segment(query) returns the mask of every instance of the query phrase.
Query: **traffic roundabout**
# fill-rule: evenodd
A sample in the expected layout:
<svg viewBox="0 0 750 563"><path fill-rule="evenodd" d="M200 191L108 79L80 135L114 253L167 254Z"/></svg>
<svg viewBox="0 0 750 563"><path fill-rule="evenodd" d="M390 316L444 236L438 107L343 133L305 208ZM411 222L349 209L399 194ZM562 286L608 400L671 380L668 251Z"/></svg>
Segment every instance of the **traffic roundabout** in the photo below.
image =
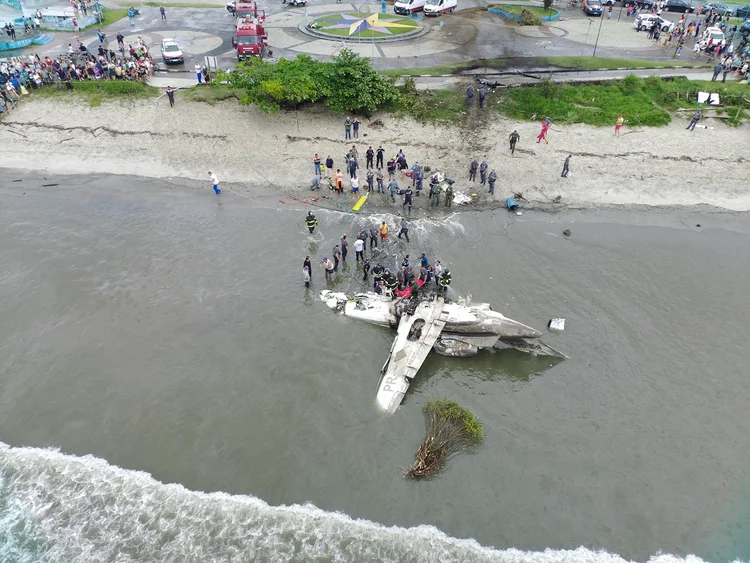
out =
<svg viewBox="0 0 750 563"><path fill-rule="evenodd" d="M375 42L390 42L416 38L428 32L429 26L421 21L410 17L392 14L352 12L340 12L319 15L309 22L300 23L298 29L307 35L317 38L340 42L370 43Z"/></svg>

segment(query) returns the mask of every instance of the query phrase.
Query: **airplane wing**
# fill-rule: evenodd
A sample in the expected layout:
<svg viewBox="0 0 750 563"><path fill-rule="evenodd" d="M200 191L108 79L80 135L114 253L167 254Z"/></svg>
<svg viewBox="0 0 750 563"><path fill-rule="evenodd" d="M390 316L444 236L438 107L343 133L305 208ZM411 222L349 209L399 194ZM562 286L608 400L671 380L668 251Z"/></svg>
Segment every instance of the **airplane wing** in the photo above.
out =
<svg viewBox="0 0 750 563"><path fill-rule="evenodd" d="M419 301L415 309L405 311L401 316L396 337L393 342L388 359L383 367L378 387L377 404L390 415L396 411L410 385L410 380L414 378L438 338L446 323L443 311L444 300L442 295L428 301Z"/></svg>

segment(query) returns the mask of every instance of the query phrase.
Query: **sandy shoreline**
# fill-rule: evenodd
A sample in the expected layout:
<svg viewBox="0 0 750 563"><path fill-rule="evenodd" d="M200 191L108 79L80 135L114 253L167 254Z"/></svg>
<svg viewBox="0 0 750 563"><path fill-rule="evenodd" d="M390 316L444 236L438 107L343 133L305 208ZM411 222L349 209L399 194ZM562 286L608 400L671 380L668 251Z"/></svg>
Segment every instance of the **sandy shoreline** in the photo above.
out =
<svg viewBox="0 0 750 563"><path fill-rule="evenodd" d="M382 145L390 156L403 149L410 165L416 160L457 180L457 189L477 194L478 206L497 206L514 192L522 192L529 201L547 204L560 195L562 207L586 207L620 205L689 206L704 204L736 211L750 210L750 193L745 187L750 144L747 127L731 128L711 122L712 129L685 130L686 124L679 120L667 127L630 132L626 125L623 136L615 139L610 128L553 125L548 145L536 144L538 124L495 118L486 122L476 113L468 117L470 128L436 127L374 114L385 126L373 129L364 117L359 139L355 141L363 165L366 147ZM343 165L344 155L352 143L344 141L343 118L324 111L292 113L272 115L229 101L212 106L179 100L173 109L164 100L106 104L93 109L84 103L45 99L26 102L0 122L0 167L63 174L113 173L156 178L185 178L208 183L208 169L218 174L221 180L241 185L248 195L268 193L268 182L298 197L309 197L313 155L332 156L336 166ZM480 185L467 182L469 162L475 158L496 169L498 177L494 199ZM515 156L510 156L506 140L512 130L517 128L522 138ZM559 177L565 155L571 154L571 178ZM368 207L390 207L389 198L379 196ZM426 196L416 200L416 207L429 207Z"/></svg>

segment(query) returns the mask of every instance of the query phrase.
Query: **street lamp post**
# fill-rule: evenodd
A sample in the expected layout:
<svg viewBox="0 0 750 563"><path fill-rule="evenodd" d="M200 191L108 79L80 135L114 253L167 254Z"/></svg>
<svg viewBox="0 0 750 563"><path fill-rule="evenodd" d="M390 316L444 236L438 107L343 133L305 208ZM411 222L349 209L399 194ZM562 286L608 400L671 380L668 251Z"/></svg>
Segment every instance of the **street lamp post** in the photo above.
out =
<svg viewBox="0 0 750 563"><path fill-rule="evenodd" d="M587 40L590 29L590 28L592 24L591 20L588 20L589 26L587 29L587 30L584 42L584 51L587 44ZM584 52L582 49L582 57Z"/></svg>
<svg viewBox="0 0 750 563"><path fill-rule="evenodd" d="M591 56L595 57L599 38L601 31L602 26L604 19L603 11L600 17L600 24L597 35L594 48L593 55Z"/></svg>

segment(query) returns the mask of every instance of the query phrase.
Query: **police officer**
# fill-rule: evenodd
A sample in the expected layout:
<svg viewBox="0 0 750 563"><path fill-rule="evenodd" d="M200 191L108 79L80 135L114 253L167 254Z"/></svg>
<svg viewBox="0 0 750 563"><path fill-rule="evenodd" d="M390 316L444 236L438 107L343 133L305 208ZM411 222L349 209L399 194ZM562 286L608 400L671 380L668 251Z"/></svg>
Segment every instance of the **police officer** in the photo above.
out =
<svg viewBox="0 0 750 563"><path fill-rule="evenodd" d="M484 86L480 86L479 91L478 89L479 99L479 107L483 109L486 92Z"/></svg>
<svg viewBox="0 0 750 563"><path fill-rule="evenodd" d="M392 200L392 203L395 203L395 196L399 191L398 185L395 178L391 177L387 186Z"/></svg>
<svg viewBox="0 0 750 563"><path fill-rule="evenodd" d="M495 170L493 169L492 169L488 177L489 191L490 194L494 194L494 190L495 184L497 178L497 174Z"/></svg>
<svg viewBox="0 0 750 563"><path fill-rule="evenodd" d="M474 92L474 87L470 85L467 90L467 105L471 105L473 100Z"/></svg>
<svg viewBox="0 0 750 563"><path fill-rule="evenodd" d="M407 220L402 218L401 221L401 229L398 233L398 238L400 239L403 234L406 238L406 242L409 242L409 224L405 221Z"/></svg>
<svg viewBox="0 0 750 563"><path fill-rule="evenodd" d="M382 170L382 168L378 168L377 175L376 174L377 186L377 192L380 193L385 193L384 188L384 176Z"/></svg>
<svg viewBox="0 0 750 563"><path fill-rule="evenodd" d="M487 173L488 165L484 159L479 168L480 174L480 183L481 185L485 185L487 177Z"/></svg>
<svg viewBox="0 0 750 563"><path fill-rule="evenodd" d="M363 281L367 281L369 272L370 272L371 267L370 266L369 259L365 258L363 266Z"/></svg>
<svg viewBox="0 0 750 563"><path fill-rule="evenodd" d="M405 286L405 267L403 267L397 272L397 276L398 288L399 290L403 290Z"/></svg>
<svg viewBox="0 0 750 563"><path fill-rule="evenodd" d="M476 160L471 161L470 170L469 180L472 181L476 181L476 175L479 164Z"/></svg>
<svg viewBox="0 0 750 563"><path fill-rule="evenodd" d="M363 251L366 250L366 244L368 236L367 237L367 232L364 228L360 228L360 229L357 236L358 239L362 240L363 244Z"/></svg>
<svg viewBox="0 0 750 563"><path fill-rule="evenodd" d="M448 268L445 268L440 276L439 281L440 286L439 291L443 292L447 292L447 289L450 284L452 280L450 272Z"/></svg>
<svg viewBox="0 0 750 563"><path fill-rule="evenodd" d="M406 209L408 205L408 211L410 212L412 208L412 204L413 200L412 198L413 194L412 190L408 187L403 191L404 199L402 206L403 209ZM407 239L408 242L408 236Z"/></svg>
<svg viewBox="0 0 750 563"><path fill-rule="evenodd" d="M310 211L309 210L307 216L305 219L306 224L310 234L314 234L314 230L318 223L317 219L314 214Z"/></svg>
<svg viewBox="0 0 750 563"><path fill-rule="evenodd" d="M380 169L382 169L384 160L384 152L385 152L381 145L377 150L376 153L376 167Z"/></svg>
<svg viewBox="0 0 750 563"><path fill-rule="evenodd" d="M409 266L409 255L407 254L401 264L401 267L404 268Z"/></svg>
<svg viewBox="0 0 750 563"><path fill-rule="evenodd" d="M367 168L366 178L369 192L372 192L374 188L374 174L372 168Z"/></svg>
<svg viewBox="0 0 750 563"><path fill-rule="evenodd" d="M378 246L378 241L377 243L378 235L378 231L375 227L371 227L369 230L370 243L371 247L371 251Z"/></svg>
<svg viewBox="0 0 750 563"><path fill-rule="evenodd" d="M451 207L454 196L454 194L453 189L451 185L449 185L446 190L445 198L445 206L447 207Z"/></svg>
<svg viewBox="0 0 750 563"><path fill-rule="evenodd" d="M518 130L514 130L509 137L510 149L512 156L514 153L516 144L520 140L520 136L517 131Z"/></svg>
<svg viewBox="0 0 750 563"><path fill-rule="evenodd" d="M373 168L373 162L374 152L371 146L367 148L366 155L366 167L369 168Z"/></svg>

